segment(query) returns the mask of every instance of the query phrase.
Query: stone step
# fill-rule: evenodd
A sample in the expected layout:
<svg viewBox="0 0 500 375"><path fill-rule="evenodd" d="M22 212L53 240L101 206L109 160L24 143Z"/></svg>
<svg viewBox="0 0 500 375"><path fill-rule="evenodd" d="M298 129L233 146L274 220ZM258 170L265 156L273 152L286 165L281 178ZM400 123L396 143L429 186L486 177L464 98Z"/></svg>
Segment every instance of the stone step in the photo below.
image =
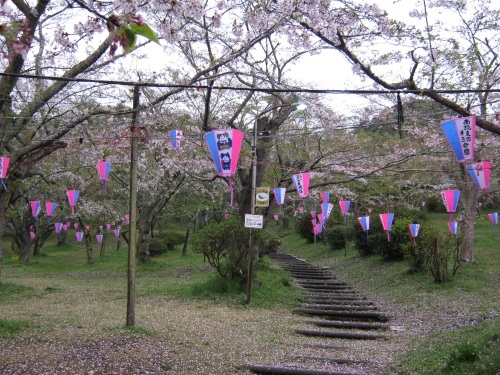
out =
<svg viewBox="0 0 500 375"><path fill-rule="evenodd" d="M312 330L296 329L295 333L307 336L321 337L334 338L348 339L361 340L372 340L387 339L387 336L379 334L374 334L360 333L344 331L328 331Z"/></svg>
<svg viewBox="0 0 500 375"><path fill-rule="evenodd" d="M335 310L313 309L299 308L299 309L292 310L296 313L317 316L327 317L334 318L352 319L357 320L374 320L382 322L387 322L388 318L386 314L381 312L350 311Z"/></svg>
<svg viewBox="0 0 500 375"><path fill-rule="evenodd" d="M327 298L304 298L303 301L306 304L329 305L329 304L334 305L346 305L367 306L374 306L373 302L365 300L347 299L348 300L343 299Z"/></svg>
<svg viewBox="0 0 500 375"><path fill-rule="evenodd" d="M377 306L349 305L334 305L312 304L303 304L302 307L308 309L330 310L342 310L363 311L370 311L377 310Z"/></svg>
<svg viewBox="0 0 500 375"><path fill-rule="evenodd" d="M330 321L306 320L305 323L311 324L315 325L319 327L344 328L349 328L367 330L378 329L383 330L387 330L390 328L389 324L383 323L377 323L373 322L371 323L367 322L345 321Z"/></svg>
<svg viewBox="0 0 500 375"><path fill-rule="evenodd" d="M298 368L284 367L274 366L252 365L245 365L241 367L257 374L280 375L362 375L362 373L347 372L343 372L324 370L318 370L303 368Z"/></svg>

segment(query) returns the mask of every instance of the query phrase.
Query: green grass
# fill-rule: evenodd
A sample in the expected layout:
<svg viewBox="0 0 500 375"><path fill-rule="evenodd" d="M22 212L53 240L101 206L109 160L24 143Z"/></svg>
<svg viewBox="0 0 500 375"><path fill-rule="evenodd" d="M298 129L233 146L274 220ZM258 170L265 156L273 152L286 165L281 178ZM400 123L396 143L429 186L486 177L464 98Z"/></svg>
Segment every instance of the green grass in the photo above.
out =
<svg viewBox="0 0 500 375"><path fill-rule="evenodd" d="M12 283L4 283L0 282L0 303L7 303L10 299L24 297L24 298L28 297L32 295L33 289L29 287L25 287L25 286Z"/></svg>
<svg viewBox="0 0 500 375"><path fill-rule="evenodd" d="M415 349L409 351L394 369L394 373L409 374L478 375L497 375L500 368L500 320L498 317L475 325L437 333L424 340L418 340L415 344Z"/></svg>
<svg viewBox="0 0 500 375"><path fill-rule="evenodd" d="M409 274L406 262L383 262L379 256L360 257L351 243L344 255L344 249L333 251L319 239L316 244L309 244L294 233L293 220L288 230L272 222L268 226L283 239L281 250L318 265L330 267L336 276L368 294L379 296L389 303L413 309L429 308L429 301L438 301L443 304L467 303L474 317L485 317L493 311L499 312L500 258L498 254L500 230L495 231L487 218L476 219L475 262L461 267L452 283L435 284L429 272ZM291 309L300 303L300 292L292 283L290 277L268 258L256 266L256 282L252 287L252 300L250 306L242 305L246 298L246 287L238 282L229 282L220 278L203 259L202 255L190 252L183 258L179 247L143 265L137 265L137 300L149 298L158 299L207 301L243 309ZM70 243L63 248L49 242L42 251L43 256L32 257L27 265L19 264L15 256L5 256L0 287L0 304L59 294L63 296L67 288L98 289L104 291L107 299L126 300L127 270L127 256L126 245L119 254L110 238L107 252L101 257L97 248L93 249L95 264L87 265L84 246ZM415 339L406 354L397 359L392 374L481 374L498 373L500 325L499 317L438 331L427 337ZM33 326L23 321L0 320L0 337L10 337L32 331ZM447 232L448 214L430 216L437 226ZM155 332L134 331L130 333L154 336Z"/></svg>
<svg viewBox="0 0 500 375"><path fill-rule="evenodd" d="M126 298L128 255L124 245L121 252L116 252L114 240L110 238L105 255L101 257L97 248L94 248L94 264L87 264L85 247L68 241L67 245L61 247L49 242L42 250L42 256L31 256L28 264L20 264L14 255L4 260L3 279L20 281L18 284L0 284L0 301L10 295L17 294L17 298L21 298L48 293L63 292L65 286L75 286L84 285L101 288L107 286L115 293L108 298ZM224 280L203 259L203 255L190 252L185 257L181 256L181 245L174 251L170 251L160 256L152 258L149 263L136 265L136 290L138 299L153 297L173 299L183 299L204 300L240 306L246 301L246 284ZM264 260L255 266L256 283L253 287L251 308L260 307L273 308L287 306L296 306L299 302L299 289L292 284L291 280L285 271L272 266L270 260ZM22 279L44 279L43 288L36 290L22 286Z"/></svg>
<svg viewBox="0 0 500 375"><path fill-rule="evenodd" d="M333 251L323 244L317 246L317 251L313 252L313 246L291 231L287 233L281 230L276 231L282 234L283 251L305 259L312 263L330 267L336 276L361 290L373 295L381 297L390 303L416 309L433 309L427 305L433 301L438 301L440 306L448 304L452 306L457 303L468 303L473 315L480 320L492 312L500 313L500 259L499 254L500 230L495 231L488 217L484 214L476 220L475 231L475 262L463 265L452 282L435 284L429 272L409 274L407 262L383 262L379 256L360 257L352 246L348 247L347 255L341 250ZM411 345L412 349L398 359L390 374L478 374L500 374L500 316L479 323L446 329L423 339L416 339ZM447 226L448 214L439 214L430 216L437 228L442 228L443 232L449 233ZM435 314L442 313L438 309Z"/></svg>
<svg viewBox="0 0 500 375"><path fill-rule="evenodd" d="M0 339L5 338L9 338L19 334L24 331L28 330L32 325L31 323L24 321L18 321L6 320L0 319Z"/></svg>

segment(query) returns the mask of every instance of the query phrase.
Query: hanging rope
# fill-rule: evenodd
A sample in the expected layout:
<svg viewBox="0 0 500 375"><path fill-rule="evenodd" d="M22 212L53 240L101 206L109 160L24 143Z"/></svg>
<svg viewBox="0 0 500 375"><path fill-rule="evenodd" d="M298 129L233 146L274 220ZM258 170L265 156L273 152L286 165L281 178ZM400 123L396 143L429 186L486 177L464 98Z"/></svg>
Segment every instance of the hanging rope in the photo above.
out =
<svg viewBox="0 0 500 375"><path fill-rule="evenodd" d="M404 123L404 118L402 102L401 98L400 93L397 93L397 121L398 131L400 139L404 138L403 137L402 132L402 127Z"/></svg>

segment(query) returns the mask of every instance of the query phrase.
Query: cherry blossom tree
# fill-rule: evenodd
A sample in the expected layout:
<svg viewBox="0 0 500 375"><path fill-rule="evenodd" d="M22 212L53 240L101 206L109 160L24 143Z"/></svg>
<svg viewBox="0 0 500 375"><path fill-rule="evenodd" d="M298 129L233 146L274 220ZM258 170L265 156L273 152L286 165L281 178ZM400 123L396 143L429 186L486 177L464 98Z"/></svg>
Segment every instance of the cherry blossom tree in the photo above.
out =
<svg viewBox="0 0 500 375"><path fill-rule="evenodd" d="M304 43L320 43L339 52L350 61L355 72L369 79L379 88L422 95L452 110L456 115L465 116L477 115L477 126L495 134L500 134L500 126L485 111L498 93L499 73L500 65L497 52L500 43L498 29L499 10L488 6L483 2L431 1L416 4L420 7L411 14L421 20L413 25L407 25L391 19L376 5L346 1L314 2L295 4L273 4L267 10L271 12L280 12L290 17L289 37ZM469 240L463 243L462 256L466 261L473 261L473 237L471 209L468 209L464 237ZM431 25L429 14L431 9L440 10L448 15L446 23L436 22ZM468 206L475 207L474 188L472 187ZM297 30L296 25L302 26L309 34ZM466 89L465 94L458 94L457 89ZM393 69L398 67L399 75ZM406 70L406 76L400 76Z"/></svg>

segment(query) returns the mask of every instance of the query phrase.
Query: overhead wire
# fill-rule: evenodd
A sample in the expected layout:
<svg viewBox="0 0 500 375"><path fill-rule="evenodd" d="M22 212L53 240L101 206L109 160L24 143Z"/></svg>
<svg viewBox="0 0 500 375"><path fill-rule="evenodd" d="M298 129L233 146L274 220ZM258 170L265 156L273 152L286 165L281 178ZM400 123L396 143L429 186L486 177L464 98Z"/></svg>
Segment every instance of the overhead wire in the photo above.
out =
<svg viewBox="0 0 500 375"><path fill-rule="evenodd" d="M324 94L353 94L357 95L382 94L419 94L432 93L449 94L472 93L500 93L500 89L451 89L435 90L426 89L412 90L408 89L382 90L369 90L347 89L338 90L326 89L316 89L300 88L296 89L288 88L285 89L273 88L240 87L219 85L214 87L219 90L223 90L270 93L301 93ZM204 89L210 89L211 85L207 85L189 84L191 85L145 82L139 82L115 80L88 79L86 78L73 78L26 74L16 74L2 72L0 76L33 79L40 79L67 82L90 83L97 83L111 85L141 87L166 88L175 88Z"/></svg>

